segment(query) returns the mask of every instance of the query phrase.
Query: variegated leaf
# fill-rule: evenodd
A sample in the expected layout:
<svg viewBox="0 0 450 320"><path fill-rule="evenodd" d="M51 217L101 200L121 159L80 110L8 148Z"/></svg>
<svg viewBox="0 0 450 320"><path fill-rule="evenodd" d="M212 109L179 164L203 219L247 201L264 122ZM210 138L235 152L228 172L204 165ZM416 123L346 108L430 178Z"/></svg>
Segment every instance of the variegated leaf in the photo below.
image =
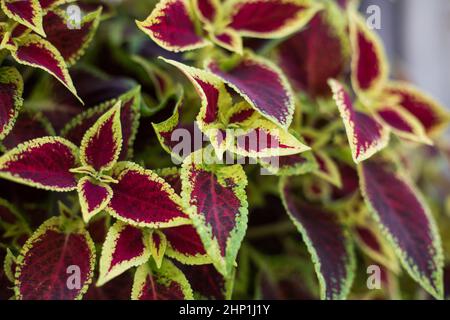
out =
<svg viewBox="0 0 450 320"><path fill-rule="evenodd" d="M374 118L368 114L355 110L354 106L348 93L340 83L334 80L330 80L329 84L333 92L333 97L343 120L349 143L352 154L353 160L358 163L367 159L387 146L389 139L389 130Z"/></svg>
<svg viewBox="0 0 450 320"><path fill-rule="evenodd" d="M36 113L24 110L20 113L14 125L13 129L4 139L0 144L4 149L8 150L13 148L20 144L30 140L47 136L55 136L55 131L52 126L48 119L40 112Z"/></svg>
<svg viewBox="0 0 450 320"><path fill-rule="evenodd" d="M223 82L215 75L207 71L188 66L174 60L162 59L166 62L176 67L186 75L193 85L201 99L201 107L199 115L197 116L197 120L202 131L210 128L211 127L216 127L218 123L220 123L223 116L222 112L223 112L232 106L232 99L229 93L227 92Z"/></svg>
<svg viewBox="0 0 450 320"><path fill-rule="evenodd" d="M311 152L303 152L303 153L285 156L264 157L260 158L260 164L265 168L271 173L281 176L300 175L316 171L318 168L318 164Z"/></svg>
<svg viewBox="0 0 450 320"><path fill-rule="evenodd" d="M421 122L417 118L407 111L400 106L392 107L387 106L384 106L377 108L376 113L380 120L392 130L392 132L402 138L409 140L432 145L434 143L428 138L424 128Z"/></svg>
<svg viewBox="0 0 450 320"><path fill-rule="evenodd" d="M31 34L22 37L12 51L12 55L18 63L42 69L55 77L59 81L82 102L78 95L68 71L67 66L64 59L55 47L48 41L43 39L36 35Z"/></svg>
<svg viewBox="0 0 450 320"><path fill-rule="evenodd" d="M112 197L113 193L111 187L105 183L99 182L89 176L85 176L78 181L77 189L82 213L84 221L88 223L92 217L93 217L101 211L105 209Z"/></svg>
<svg viewBox="0 0 450 320"><path fill-rule="evenodd" d="M395 170L392 164L380 159L371 160L358 165L358 170L361 191L373 217L379 224L383 233L393 247L402 264L412 278L437 299L443 299L443 256L440 237L435 222L427 205L420 194L409 180L401 173Z"/></svg>
<svg viewBox="0 0 450 320"><path fill-rule="evenodd" d="M156 6L150 15L143 21L136 21L138 27L160 46L169 51L185 51L200 48L209 45L209 42L197 33L196 27L192 17L193 16L188 0L161 0Z"/></svg>
<svg viewBox="0 0 450 320"><path fill-rule="evenodd" d="M166 251L167 245L167 239L164 233L158 230L152 230L149 237L150 245L150 249L151 255L156 264L157 267L160 268Z"/></svg>
<svg viewBox="0 0 450 320"><path fill-rule="evenodd" d="M193 153L190 157L186 158L182 168L182 195L184 204L190 207L189 215L204 245L205 249L219 272L226 276L231 274L239 248L247 227L247 221L248 207L245 190L247 181L245 173L240 165L226 166L217 165L211 166L205 164L203 150Z"/></svg>
<svg viewBox="0 0 450 320"><path fill-rule="evenodd" d="M15 278L15 291L17 299L26 300L67 300L80 299L87 290L92 280L95 262L95 250L93 241L85 229L66 231L62 228L62 220L58 217L53 217L42 224L26 242L17 261L17 268ZM70 278L75 272L76 276Z"/></svg>
<svg viewBox="0 0 450 320"><path fill-rule="evenodd" d="M329 96L331 92L327 82L329 78L339 78L345 71L350 54L348 37L347 32L347 22L335 3L331 1L327 4L326 9L317 13L304 30L299 31L280 45L276 49L280 66L292 82L293 86L300 90L304 90L313 97Z"/></svg>
<svg viewBox="0 0 450 320"><path fill-rule="evenodd" d="M221 4L219 0L194 0L193 2L195 6L196 12L198 12L199 19L203 22L207 24L212 24L217 20L220 13L221 7L220 9Z"/></svg>
<svg viewBox="0 0 450 320"><path fill-rule="evenodd" d="M145 169L136 164L129 162L119 162L114 168L113 173L113 177L118 182L110 185L113 191L113 196L106 209L112 215L118 219L136 226L153 228L170 227L182 225L190 223L189 219L185 213L181 203L181 199L170 186L165 181L150 170Z"/></svg>
<svg viewBox="0 0 450 320"><path fill-rule="evenodd" d="M304 27L321 7L315 1L305 0L289 0L285 1L279 0L232 0L225 4L229 12L229 22L228 27L238 31L242 36L260 38L282 38Z"/></svg>
<svg viewBox="0 0 450 320"><path fill-rule="evenodd" d="M59 10L51 11L47 12L43 19L43 27L46 35L46 39L57 49L69 67L74 64L82 56L92 40L99 24L102 10L102 6L97 10L89 13L83 16L80 22L80 28L69 28L70 22L65 11Z"/></svg>
<svg viewBox="0 0 450 320"><path fill-rule="evenodd" d="M143 230L126 224L119 221L110 227L105 241L103 245L99 265L99 278L97 282L97 286L101 286L129 269L143 264L147 262L151 256L150 245L150 241L147 233Z"/></svg>
<svg viewBox="0 0 450 320"><path fill-rule="evenodd" d="M335 213L329 211L319 206L315 206L308 203L303 200L298 195L302 193L295 184L295 177L282 179L280 190L284 205L291 219L301 234L305 242L314 262L317 276L319 280L321 299L345 299L349 292L354 278L355 260L352 240L348 231L339 220Z"/></svg>
<svg viewBox="0 0 450 320"><path fill-rule="evenodd" d="M0 140L3 140L8 133L12 130L20 109L23 103L22 97L23 91L23 82L22 77L16 69L12 67L1 67L0 70Z"/></svg>
<svg viewBox="0 0 450 320"><path fill-rule="evenodd" d="M151 263L144 264L137 269L134 280L131 297L132 300L192 300L193 298L192 290L186 278L180 269L178 269L170 260L164 259L160 268L158 268Z"/></svg>
<svg viewBox="0 0 450 320"><path fill-rule="evenodd" d="M185 264L178 264L179 267L185 275L189 282L194 293L195 299L224 300L230 300L232 295L234 280L234 275L228 278L224 278L222 274L220 274L212 264L196 265L193 266Z"/></svg>
<svg viewBox="0 0 450 320"><path fill-rule="evenodd" d="M118 103L99 118L89 130L85 133L81 142L80 151L80 159L83 166L90 166L96 170L97 172L106 171L112 168L117 161L121 151L122 143L122 133L120 115L121 102Z"/></svg>
<svg viewBox="0 0 450 320"><path fill-rule="evenodd" d="M166 255L184 264L195 265L207 264L212 262L208 256L201 240L195 228L191 224L177 227L164 229L164 234L167 240L167 246Z"/></svg>
<svg viewBox="0 0 450 320"><path fill-rule="evenodd" d="M245 99L254 108L265 117L271 120L283 128L288 128L291 123L295 107L295 105L292 88L281 70L271 62L267 60L248 53L239 62L232 67L226 70L216 61L210 61L206 63L206 67L213 73L224 81Z"/></svg>
<svg viewBox="0 0 450 320"><path fill-rule="evenodd" d="M132 157L133 151L133 145L139 124L140 114L140 87L138 86L121 95L115 99L110 100L88 109L85 111L79 114L66 124L59 134L79 146L86 131L95 124L95 123L105 112L109 110L115 105L117 101L121 101L120 115L120 119L123 141L119 158L122 161Z"/></svg>
<svg viewBox="0 0 450 320"><path fill-rule="evenodd" d="M43 13L39 0L1 0L0 4L4 13L5 13L8 18L12 19L29 28L41 35L45 36L42 23Z"/></svg>
<svg viewBox="0 0 450 320"><path fill-rule="evenodd" d="M230 51L235 52L239 54L243 53L243 43L241 36L234 30L230 28L226 28L226 29L220 32L215 33L210 31L209 35L210 39L216 44Z"/></svg>
<svg viewBox="0 0 450 320"><path fill-rule="evenodd" d="M352 85L356 92L361 95L361 98L372 98L377 96L381 91L388 80L389 72L389 67L387 58L381 41L375 31L369 29L364 18L352 10L349 10L349 21L350 37L352 49L352 61L351 65L352 71Z"/></svg>
<svg viewBox="0 0 450 320"><path fill-rule="evenodd" d="M0 177L20 183L39 188L48 190L61 191L70 191L76 189L77 184L75 175L69 170L78 166L78 148L69 141L59 137L44 137L28 141L5 153L0 159Z"/></svg>
<svg viewBox="0 0 450 320"><path fill-rule="evenodd" d="M425 133L431 137L441 134L443 130L447 128L450 122L450 114L443 106L430 96L422 92L412 85L401 82L390 82L384 87L383 94L397 99L397 105L400 109L408 112L418 120L422 125L425 131Z"/></svg>

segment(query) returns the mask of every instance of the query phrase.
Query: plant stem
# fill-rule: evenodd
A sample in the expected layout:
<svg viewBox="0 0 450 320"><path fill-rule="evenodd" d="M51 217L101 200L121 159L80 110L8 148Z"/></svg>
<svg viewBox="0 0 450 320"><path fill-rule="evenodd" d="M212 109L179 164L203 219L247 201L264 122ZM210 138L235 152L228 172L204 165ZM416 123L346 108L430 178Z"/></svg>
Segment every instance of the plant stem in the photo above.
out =
<svg viewBox="0 0 450 320"><path fill-rule="evenodd" d="M292 232L296 230L295 227L291 221L283 221L275 224L265 225L253 228L248 230L247 234L247 238L252 239L254 239L266 237L270 236L283 234Z"/></svg>

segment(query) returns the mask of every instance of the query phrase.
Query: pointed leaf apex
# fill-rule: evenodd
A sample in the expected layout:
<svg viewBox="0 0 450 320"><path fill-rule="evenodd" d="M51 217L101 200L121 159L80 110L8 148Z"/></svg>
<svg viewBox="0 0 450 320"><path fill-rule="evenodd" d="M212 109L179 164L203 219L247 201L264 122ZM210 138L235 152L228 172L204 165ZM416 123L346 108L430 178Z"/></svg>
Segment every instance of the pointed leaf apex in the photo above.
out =
<svg viewBox="0 0 450 320"><path fill-rule="evenodd" d="M87 130L81 142L80 151L80 156L83 166L91 166L98 172L111 169L117 161L121 151L122 145L122 133L120 113L121 102L119 101L109 110L99 118L91 128Z"/></svg>

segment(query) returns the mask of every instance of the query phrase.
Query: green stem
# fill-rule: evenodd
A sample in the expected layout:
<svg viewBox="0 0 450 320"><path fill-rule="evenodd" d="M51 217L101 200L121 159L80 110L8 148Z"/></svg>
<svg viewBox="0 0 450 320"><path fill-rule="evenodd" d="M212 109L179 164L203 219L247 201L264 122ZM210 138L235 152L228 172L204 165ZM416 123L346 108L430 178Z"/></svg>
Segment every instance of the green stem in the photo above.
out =
<svg viewBox="0 0 450 320"><path fill-rule="evenodd" d="M284 221L275 224L265 225L259 227L255 227L248 230L247 234L247 238L250 239L255 239L267 237L277 235L282 235L287 233L294 232L296 229L294 225L291 221Z"/></svg>
<svg viewBox="0 0 450 320"><path fill-rule="evenodd" d="M258 51L258 55L265 56L269 53L276 47L286 39L286 37L283 38L270 40L266 44L259 50Z"/></svg>

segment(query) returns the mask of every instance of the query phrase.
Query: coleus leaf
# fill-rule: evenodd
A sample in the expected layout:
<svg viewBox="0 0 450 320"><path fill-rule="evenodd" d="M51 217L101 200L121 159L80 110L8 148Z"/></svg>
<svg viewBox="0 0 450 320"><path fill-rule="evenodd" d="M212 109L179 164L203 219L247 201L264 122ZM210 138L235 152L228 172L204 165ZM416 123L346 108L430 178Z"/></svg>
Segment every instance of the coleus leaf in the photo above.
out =
<svg viewBox="0 0 450 320"><path fill-rule="evenodd" d="M95 250L93 242L86 230L82 229L71 231L67 231L62 228L62 220L58 217L53 217L42 224L28 240L22 249L17 261L17 266L15 288L16 298L26 300L67 300L80 299L87 290L92 279L95 262Z"/></svg>
<svg viewBox="0 0 450 320"><path fill-rule="evenodd" d="M158 3L150 15L143 21L136 21L138 27L160 46L169 51L185 51L200 48L211 44L201 36L197 34L196 26L192 19L193 14L187 0L163 0Z"/></svg>
<svg viewBox="0 0 450 320"><path fill-rule="evenodd" d="M340 184L334 184L332 192L332 200L339 200L350 197L355 194L359 194L359 181L356 169L354 166L347 163L341 161L333 164L337 167L339 179Z"/></svg>
<svg viewBox="0 0 450 320"><path fill-rule="evenodd" d="M92 40L100 22L102 7L97 10L89 13L83 16L80 22L80 28L68 28L69 22L66 12L60 10L56 10L47 12L43 19L43 25L46 35L46 39L56 47L68 66L73 65L84 53L84 52Z"/></svg>
<svg viewBox="0 0 450 320"><path fill-rule="evenodd" d="M269 157L261 158L260 161L261 165L269 171L267 172L281 176L300 175L312 172L318 169L318 165L314 157L311 152L304 152L304 153L285 156L279 157Z"/></svg>
<svg viewBox="0 0 450 320"><path fill-rule="evenodd" d="M376 97L381 91L388 79L389 73L388 61L382 45L381 41L375 31L369 29L364 19L357 13L353 10L349 10L349 22L350 36L352 51L352 61L351 65L352 73L352 85L356 92L363 98L367 98Z"/></svg>
<svg viewBox="0 0 450 320"><path fill-rule="evenodd" d="M232 100L231 96L227 91L223 82L217 77L211 73L200 69L188 66L173 60L163 59L166 62L176 67L186 75L193 85L201 99L201 106L199 114L197 116L197 124L201 131L207 135L219 155L224 152L223 141L218 140L218 135L225 126L224 121L224 112L230 108L232 104ZM170 129L175 129L175 124L178 120L178 108L176 107L173 116L166 121L160 128L165 130L165 132L170 133ZM194 145L194 151L202 147L199 145Z"/></svg>
<svg viewBox="0 0 450 320"><path fill-rule="evenodd" d="M171 116L165 120L161 122L157 123L152 123L153 128L162 147L166 152L170 154L174 157L179 158L177 154L173 152L173 148L179 143L174 137L175 130L181 129L185 129L191 132L190 130L182 125L180 119L181 109L183 102L183 93L181 90L174 98L176 99L175 104L174 110Z"/></svg>
<svg viewBox="0 0 450 320"><path fill-rule="evenodd" d="M218 130L215 137L210 134L215 132L211 130L206 131L206 134L210 139L217 152L217 145L241 156L259 159L263 163L274 157L293 155L309 150L310 148L302 143L297 137L274 123L264 118L249 105L246 101L242 101L227 110L224 114L222 122L227 123L227 130ZM218 142L222 142L220 146ZM232 129L229 132L228 128Z"/></svg>
<svg viewBox="0 0 450 320"><path fill-rule="evenodd" d="M366 223L363 225L357 225L354 229L354 235L356 242L365 254L375 261L390 269L392 271L399 274L400 267L397 259L393 250L386 242L379 233L372 225L372 223Z"/></svg>
<svg viewBox="0 0 450 320"><path fill-rule="evenodd" d="M83 219L87 224L91 218L104 209L105 209L112 197L113 193L111 187L105 183L99 182L88 176L86 176L81 178L78 182L77 189L78 192Z"/></svg>
<svg viewBox="0 0 450 320"><path fill-rule="evenodd" d="M159 123L152 123L154 129L158 139L163 149L170 154L173 160L181 163L186 156L187 156L192 152L201 149L206 143L206 141L200 141L196 138L202 135L197 122L194 121L190 123L181 123L180 118L181 114L180 109L181 105L177 103L172 116ZM184 148L184 141L181 140L186 137L190 137L190 143L188 148Z"/></svg>
<svg viewBox="0 0 450 320"><path fill-rule="evenodd" d="M11 149L24 142L34 139L47 136L54 136L55 132L52 126L46 117L40 112L36 113L26 111L22 111L19 115L16 121L13 129L5 138L1 143L1 147L6 150Z"/></svg>
<svg viewBox="0 0 450 320"><path fill-rule="evenodd" d="M0 140L4 139L6 135L10 132L19 113L19 111L23 103L22 97L23 91L23 81L19 72L14 67L1 67L0 70Z"/></svg>
<svg viewBox="0 0 450 320"><path fill-rule="evenodd" d="M39 0L1 0L1 6L3 11L7 17L14 20L27 27L31 29L40 35L45 36L42 23L42 14L43 12Z"/></svg>
<svg viewBox="0 0 450 320"><path fill-rule="evenodd" d="M398 99L397 105L400 110L405 110L415 117L422 125L425 130L426 134L432 137L441 133L446 128L450 121L450 115L442 105L426 94L423 93L412 85L401 82L389 82L384 88L383 95L391 96Z"/></svg>
<svg viewBox="0 0 450 320"><path fill-rule="evenodd" d="M394 107L385 106L377 108L376 113L379 117L382 122L390 128L393 133L402 138L409 140L432 145L434 143L428 138L424 128L420 121L414 116L400 106Z"/></svg>
<svg viewBox="0 0 450 320"><path fill-rule="evenodd" d="M200 299L228 300L231 298L234 276L226 279L216 269L212 264L198 265L193 266L184 264L178 264L179 267L185 275L189 282L194 293L196 300L198 295Z"/></svg>
<svg viewBox="0 0 450 320"><path fill-rule="evenodd" d="M167 241L166 237L164 233L158 230L152 230L149 237L150 245L150 249L151 255L153 258L155 262L157 267L160 268L164 257L167 246Z"/></svg>
<svg viewBox="0 0 450 320"><path fill-rule="evenodd" d="M132 290L131 299L134 300L193 300L193 295L192 290L188 281L182 271L175 266L170 260L164 259L160 268L158 268L153 264L147 263L140 266L136 271Z"/></svg>
<svg viewBox="0 0 450 320"><path fill-rule="evenodd" d="M318 165L316 161L312 152L303 152L294 154L282 156L275 155L271 157L262 157L258 159L262 167L266 169L269 173L274 174L281 176L299 175L308 173L313 172L318 169ZM294 132L292 132L293 137L298 138L299 135Z"/></svg>
<svg viewBox="0 0 450 320"><path fill-rule="evenodd" d="M69 141L59 137L44 137L28 141L5 153L0 159L0 177L20 183L39 188L48 190L61 191L68 191L75 190L77 186L76 176L69 170L78 166L78 148Z"/></svg>
<svg viewBox="0 0 450 320"><path fill-rule="evenodd" d="M259 38L279 38L284 37L298 30L307 24L310 20L321 7L313 1L305 0L290 0L286 1L276 0L233 0L227 4L230 14L228 27L233 29L243 36Z"/></svg>
<svg viewBox="0 0 450 320"><path fill-rule="evenodd" d="M206 24L210 24L214 23L217 19L219 14L220 14L220 2L217 0L194 0L194 4L198 14L200 20Z"/></svg>
<svg viewBox="0 0 450 320"><path fill-rule="evenodd" d="M32 31L25 26L21 24L16 24L11 27L11 38L19 38L20 37L31 32ZM14 41L11 39L10 40L12 45L14 45Z"/></svg>
<svg viewBox="0 0 450 320"><path fill-rule="evenodd" d="M110 226L110 219L108 215L99 215L91 220L87 226L87 228L95 244L103 244L106 238L106 236Z"/></svg>
<svg viewBox="0 0 450 320"><path fill-rule="evenodd" d="M293 86L298 89L307 91L313 97L330 95L330 89L327 83L329 78L339 78L341 74L345 71L346 64L349 57L348 43L346 30L347 24L346 20L338 10L333 2L328 2L325 10L321 11L315 15L306 28L297 33L282 43L277 48L278 58L280 66L292 82Z"/></svg>
<svg viewBox="0 0 450 320"><path fill-rule="evenodd" d="M209 34L209 38L216 44L230 51L235 52L241 55L243 52L243 43L242 38L239 33L234 30L230 28L226 28L222 31L217 33L211 32Z"/></svg>
<svg viewBox="0 0 450 320"><path fill-rule="evenodd" d="M252 106L245 101L243 101L233 105L233 106L226 111L224 119L226 123L234 127L241 126L247 122L251 122L257 118L261 118L260 116Z"/></svg>
<svg viewBox="0 0 450 320"><path fill-rule="evenodd" d="M129 162L118 162L114 168L112 174L117 183L111 185L113 192L113 196L106 209L110 214L118 219L135 226L154 228L170 227L189 224L190 220L184 212L181 203L181 199L170 186L165 181L150 170L145 169L136 164Z"/></svg>
<svg viewBox="0 0 450 320"><path fill-rule="evenodd" d="M218 62L214 61L210 61L206 63L206 68L219 77L238 93L254 108L265 117L284 128L288 128L291 123L295 107L294 97L292 89L286 78L280 69L271 62L265 59L247 53L238 63L228 70L223 70Z"/></svg>
<svg viewBox="0 0 450 320"><path fill-rule="evenodd" d="M217 129L218 130L209 129L204 133L208 136L218 155L224 149L244 157L249 157L257 159L262 163L267 162L274 157L287 156L301 153L311 149L302 143L296 136L263 117L252 108L247 102L244 101L236 104L225 113L222 117L222 122L227 124L227 130ZM269 167L275 163L270 161Z"/></svg>
<svg viewBox="0 0 450 320"><path fill-rule="evenodd" d="M221 110L225 110L232 106L232 99L230 95L227 91L222 81L218 77L211 73L200 69L188 66L176 61L167 59L161 59L176 67L186 75L193 85L201 99L201 109L197 119L202 130L209 128L209 125L213 125L220 122Z"/></svg>
<svg viewBox="0 0 450 320"><path fill-rule="evenodd" d="M111 169L117 161L121 150L122 142L122 132L120 118L120 114L121 102L117 102L114 106L100 117L95 123L85 134L81 142L80 151L80 159L83 166L90 166L98 172L105 171Z"/></svg>
<svg viewBox="0 0 450 320"><path fill-rule="evenodd" d="M298 140L295 136L281 128L272 122L260 117L258 118L250 118L241 123L241 131L237 130L235 136L236 142L231 146L229 146L230 150L238 155L256 158L270 158L276 156L287 156L301 153L311 149Z"/></svg>
<svg viewBox="0 0 450 320"><path fill-rule="evenodd" d="M384 160L370 160L359 165L358 170L361 190L365 201L373 217L380 225L382 232L392 245L402 264L409 274L415 280L431 294L438 299L443 298L443 257L440 238L433 218L428 207L420 194L404 175L395 171L389 163Z"/></svg>
<svg viewBox="0 0 450 320"><path fill-rule="evenodd" d="M195 228L191 224L177 227L164 229L164 234L167 240L167 247L166 254L167 256L177 260L184 264L197 265L211 263L211 260L208 256L201 240Z"/></svg>
<svg viewBox="0 0 450 320"><path fill-rule="evenodd" d="M225 276L229 276L232 272L236 257L247 227L247 221L248 207L245 190L247 181L245 173L240 165L224 166L219 165L211 166L202 163L203 150L199 150L185 159L182 168L182 197L186 207L190 207L189 215L204 245L206 251L211 258L217 270Z"/></svg>
<svg viewBox="0 0 450 320"><path fill-rule="evenodd" d="M349 292L354 278L355 260L353 248L353 244L348 231L339 221L336 213L331 212L322 207L314 206L303 201L299 196L302 192L296 188L294 178L284 178L281 183L281 194L284 205L291 219L301 234L312 257L315 267L320 286L321 296L322 299L345 299Z"/></svg>
<svg viewBox="0 0 450 320"><path fill-rule="evenodd" d="M55 47L48 41L43 39L36 35L30 34L21 38L16 47L14 47L11 53L14 58L18 63L42 69L52 75L59 81L74 95L82 102L78 96L69 73L64 59Z"/></svg>
<svg viewBox="0 0 450 320"><path fill-rule="evenodd" d="M98 287L92 284L89 289L84 296L82 300L91 300L95 301L102 300L119 300L123 301L130 300L130 293L132 290L133 277L133 272L126 272L108 282L102 286Z"/></svg>
<svg viewBox="0 0 450 320"><path fill-rule="evenodd" d="M389 139L389 130L370 115L361 112L356 110L355 109L348 93L340 83L334 80L330 80L329 84L333 92L333 97L337 105L343 121L351 150L353 159L357 163L366 160L379 151L387 146Z"/></svg>
<svg viewBox="0 0 450 320"><path fill-rule="evenodd" d="M122 103L120 110L120 119L123 141L119 157L121 161L131 157L133 152L133 145L139 124L140 112L140 86L134 88L115 99L110 100L94 107L88 109L75 117L65 125L60 134L77 145L81 145L81 142L84 135L106 111L111 109L115 105L117 101L121 101Z"/></svg>
<svg viewBox="0 0 450 320"><path fill-rule="evenodd" d="M167 242L165 246L164 250L158 250L162 253L157 257L162 259L164 253L168 256L186 264L199 264L210 263L211 261L207 255L200 238L194 228L190 225L184 225L182 226L165 228L161 236L163 242ZM174 190L177 194L181 194L181 179L180 170L175 167L171 168L167 168L157 171L158 175L164 179ZM154 232L160 233L159 231L155 230ZM157 265L159 265L156 260Z"/></svg>
<svg viewBox="0 0 450 320"><path fill-rule="evenodd" d="M318 167L314 174L319 177L329 182L335 186L339 188L342 186L342 182L340 173L338 168L335 162L326 152L320 151L314 151L314 157L318 165Z"/></svg>
<svg viewBox="0 0 450 320"><path fill-rule="evenodd" d="M1 42L0 47L6 49L11 50L15 50L16 45L15 40L32 32L32 30L25 26L17 23L17 24L2 26L2 36L3 38Z"/></svg>
<svg viewBox="0 0 450 320"><path fill-rule="evenodd" d="M147 262L151 256L149 235L141 229L128 225L118 220L115 224L110 227L105 241L103 245L99 265L99 278L97 282L97 286L101 286L110 280L116 277L132 267L135 267L143 264Z"/></svg>
<svg viewBox="0 0 450 320"><path fill-rule="evenodd" d="M180 169L177 167L171 167L169 168L165 168L157 170L156 173L168 183L174 190L176 194L180 195L182 190L181 189L181 176Z"/></svg>
<svg viewBox="0 0 450 320"><path fill-rule="evenodd" d="M44 11L48 9L51 9L63 4L72 2L75 0L39 0L41 7Z"/></svg>

